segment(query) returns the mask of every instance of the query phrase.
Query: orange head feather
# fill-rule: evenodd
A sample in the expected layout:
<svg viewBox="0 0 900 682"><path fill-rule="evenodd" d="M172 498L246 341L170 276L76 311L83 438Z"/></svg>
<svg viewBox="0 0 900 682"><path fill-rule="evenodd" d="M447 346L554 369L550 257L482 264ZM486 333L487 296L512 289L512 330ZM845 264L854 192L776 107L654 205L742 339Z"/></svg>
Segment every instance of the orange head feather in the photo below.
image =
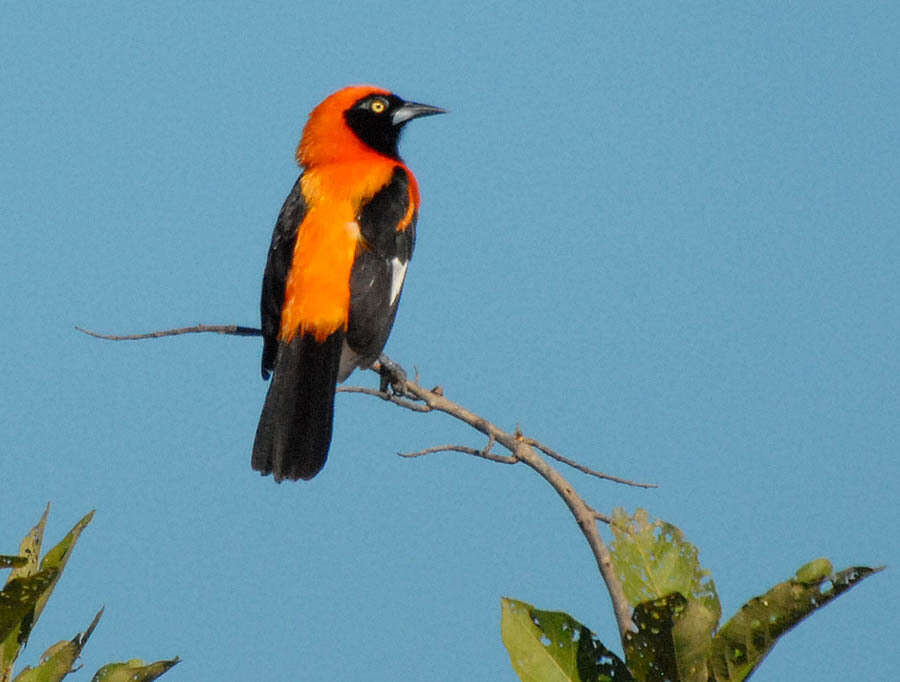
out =
<svg viewBox="0 0 900 682"><path fill-rule="evenodd" d="M345 112L361 99L373 95L390 95L390 91L370 85L357 85L346 87L330 95L314 108L310 115L295 156L299 164L307 168L329 163L363 158L377 153L362 141L346 123Z"/></svg>

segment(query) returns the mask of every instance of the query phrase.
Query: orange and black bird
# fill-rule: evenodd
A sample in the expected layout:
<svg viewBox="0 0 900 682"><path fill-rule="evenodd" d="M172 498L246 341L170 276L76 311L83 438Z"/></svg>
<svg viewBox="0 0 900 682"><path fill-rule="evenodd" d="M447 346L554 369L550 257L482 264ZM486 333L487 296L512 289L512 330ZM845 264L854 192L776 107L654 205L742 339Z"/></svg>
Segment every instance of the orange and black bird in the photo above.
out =
<svg viewBox="0 0 900 682"><path fill-rule="evenodd" d="M251 466L263 475L272 474L276 481L314 478L324 465L331 441L335 389L356 367L369 367L379 359L387 371L400 369L381 354L392 327L414 243L419 203L418 184L398 153L399 136L405 124L416 118L445 112L441 108L404 100L384 89L371 86L349 86L329 96L311 112L295 156L302 171L281 210L274 229L262 283L261 310L263 379L272 377L256 433Z"/></svg>

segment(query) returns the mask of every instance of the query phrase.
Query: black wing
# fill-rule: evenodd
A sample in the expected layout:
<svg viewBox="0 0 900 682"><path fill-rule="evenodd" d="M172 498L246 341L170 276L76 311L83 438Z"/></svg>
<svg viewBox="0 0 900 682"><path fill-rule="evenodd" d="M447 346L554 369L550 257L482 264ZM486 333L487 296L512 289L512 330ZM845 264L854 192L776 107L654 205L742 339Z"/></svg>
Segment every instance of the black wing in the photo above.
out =
<svg viewBox="0 0 900 682"><path fill-rule="evenodd" d="M403 231L398 229L410 209L409 178L404 168L397 165L391 180L361 208L358 218L361 233L364 240L354 262L350 284L351 298L346 342L353 351L366 360L374 360L381 352L389 336L396 312L406 268L413 253L417 215L415 211L410 222Z"/></svg>
<svg viewBox="0 0 900 682"><path fill-rule="evenodd" d="M277 338L280 328L286 281L290 270L298 228L305 216L308 208L301 190L301 174L284 203L274 228L263 278L261 300L261 326L264 345L262 356L261 369L263 378L268 379L270 372L274 369L278 347Z"/></svg>

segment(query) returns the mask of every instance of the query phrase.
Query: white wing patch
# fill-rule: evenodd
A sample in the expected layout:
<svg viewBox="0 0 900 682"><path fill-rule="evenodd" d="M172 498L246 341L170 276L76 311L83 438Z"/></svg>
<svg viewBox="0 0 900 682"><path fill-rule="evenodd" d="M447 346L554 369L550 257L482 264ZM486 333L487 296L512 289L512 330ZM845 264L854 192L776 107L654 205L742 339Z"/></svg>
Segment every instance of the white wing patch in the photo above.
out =
<svg viewBox="0 0 900 682"><path fill-rule="evenodd" d="M391 259L390 263L391 267L391 280L390 303L393 307L399 295L404 281L408 265L408 261L403 262L396 257Z"/></svg>

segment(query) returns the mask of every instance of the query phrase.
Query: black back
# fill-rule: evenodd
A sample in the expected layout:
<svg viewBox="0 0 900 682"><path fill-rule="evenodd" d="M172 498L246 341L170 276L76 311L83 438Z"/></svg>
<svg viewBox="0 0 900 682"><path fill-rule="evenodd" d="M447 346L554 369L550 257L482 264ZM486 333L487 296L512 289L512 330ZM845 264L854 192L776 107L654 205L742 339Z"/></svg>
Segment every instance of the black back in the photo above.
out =
<svg viewBox="0 0 900 682"><path fill-rule="evenodd" d="M261 326L264 345L261 366L262 378L267 379L274 368L278 349L277 339L280 328L286 281L290 270L298 228L305 216L308 208L301 190L302 173L284 202L274 228L263 278L261 301Z"/></svg>
<svg viewBox="0 0 900 682"><path fill-rule="evenodd" d="M364 243L358 251L351 274L351 295L349 319L346 340L351 349L364 358L375 359L383 349L392 327L400 296L391 302L390 295L394 269L394 259L405 265L412 256L415 240L415 227L417 215L413 214L410 224L403 231L396 229L410 209L409 178L404 168L397 164L391 180L361 208L358 219Z"/></svg>

